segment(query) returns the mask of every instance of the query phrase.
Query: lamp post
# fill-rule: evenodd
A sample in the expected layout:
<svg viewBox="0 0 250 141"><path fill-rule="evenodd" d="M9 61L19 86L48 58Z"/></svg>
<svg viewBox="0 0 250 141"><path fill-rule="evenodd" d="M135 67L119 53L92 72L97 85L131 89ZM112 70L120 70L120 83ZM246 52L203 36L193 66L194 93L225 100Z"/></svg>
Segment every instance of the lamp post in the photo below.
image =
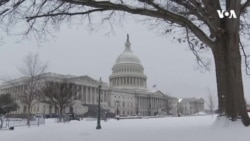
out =
<svg viewBox="0 0 250 141"><path fill-rule="evenodd" d="M116 101L116 116L119 116L119 111L118 107L119 105L119 101Z"/></svg>
<svg viewBox="0 0 250 141"><path fill-rule="evenodd" d="M177 113L178 117L180 117L182 112L182 110L181 103L182 99L178 99L177 106Z"/></svg>
<svg viewBox="0 0 250 141"><path fill-rule="evenodd" d="M96 129L101 129L101 128L100 119L101 121L100 117L101 113L99 112L101 111L100 107L101 109L100 104L100 96L101 92L102 82L101 77L100 79L98 89L99 94L98 95L98 107L97 120L97 125Z"/></svg>
<svg viewBox="0 0 250 141"><path fill-rule="evenodd" d="M116 102L116 119L119 120L120 119L119 114L119 107L118 109L119 104L120 104L118 100Z"/></svg>

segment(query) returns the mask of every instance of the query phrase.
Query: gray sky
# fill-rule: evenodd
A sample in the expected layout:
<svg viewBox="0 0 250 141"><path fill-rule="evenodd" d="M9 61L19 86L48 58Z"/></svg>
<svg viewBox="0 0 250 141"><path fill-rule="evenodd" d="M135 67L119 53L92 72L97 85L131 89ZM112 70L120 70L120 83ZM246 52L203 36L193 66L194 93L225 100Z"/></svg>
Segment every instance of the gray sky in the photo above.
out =
<svg viewBox="0 0 250 141"><path fill-rule="evenodd" d="M113 66L117 57L123 51L127 32L130 36L131 46L134 54L138 56L143 66L148 79L148 88L153 90L152 85L156 84L158 89L171 95L177 97L202 97L206 99L208 94L207 89L209 88L216 99L216 82L213 64L210 72L202 72L196 69L197 65L196 66L195 58L188 49L186 44L180 44L170 36L166 36L149 29L148 27L133 21L128 21L122 25L124 26L115 26L115 34L106 35L107 32L101 29L97 31L89 32L86 27L74 27L70 28L66 26L62 27L61 30L55 33L56 38L50 38L50 41L39 43L33 40L25 40L21 42L17 42L21 37L8 36L4 37L5 44L0 47L0 77L2 78L6 76L16 77L20 75L17 69L22 64L22 58L31 52L35 53L39 53L41 60L45 62L48 61L49 65L48 72L53 72L61 74L84 75L88 75L96 80L100 77L107 82ZM247 101L250 101L250 89L245 87L245 96L247 97ZM244 76L245 85L249 84L249 77ZM212 62L212 57L209 51L207 55L211 57Z"/></svg>

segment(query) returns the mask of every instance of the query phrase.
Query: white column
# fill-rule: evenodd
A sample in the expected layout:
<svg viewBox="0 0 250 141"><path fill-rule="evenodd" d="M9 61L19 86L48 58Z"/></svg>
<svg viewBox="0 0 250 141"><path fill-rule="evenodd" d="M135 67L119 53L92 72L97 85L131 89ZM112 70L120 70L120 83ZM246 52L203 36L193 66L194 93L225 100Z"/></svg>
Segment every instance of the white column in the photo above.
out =
<svg viewBox="0 0 250 141"><path fill-rule="evenodd" d="M126 83L128 87L129 85L129 77L126 77L126 81L128 81Z"/></svg>
<svg viewBox="0 0 250 141"><path fill-rule="evenodd" d="M145 108L145 101L143 96L142 98L143 108L143 112Z"/></svg>
<svg viewBox="0 0 250 141"><path fill-rule="evenodd" d="M137 83L136 82L136 76L134 79L134 85L135 87Z"/></svg>
<svg viewBox="0 0 250 141"><path fill-rule="evenodd" d="M128 86L130 86L130 77L128 77Z"/></svg>
<svg viewBox="0 0 250 141"><path fill-rule="evenodd" d="M135 86L138 86L138 78L136 76L135 81Z"/></svg>
<svg viewBox="0 0 250 141"><path fill-rule="evenodd" d="M125 77L126 85L127 87L128 83L128 77Z"/></svg>
<svg viewBox="0 0 250 141"><path fill-rule="evenodd" d="M86 86L83 86L83 90L85 103L87 103L87 97L86 90Z"/></svg>
<svg viewBox="0 0 250 141"><path fill-rule="evenodd" d="M81 86L81 90L80 94L81 96L81 100L83 100L83 86Z"/></svg>
<svg viewBox="0 0 250 141"><path fill-rule="evenodd" d="M154 103L154 108L156 108L156 98L153 99Z"/></svg>
<svg viewBox="0 0 250 141"><path fill-rule="evenodd" d="M90 102L89 92L89 88L90 87L86 86L86 100L88 105Z"/></svg>
<svg viewBox="0 0 250 141"><path fill-rule="evenodd" d="M136 77L134 77L134 86L136 86Z"/></svg>
<svg viewBox="0 0 250 141"><path fill-rule="evenodd" d="M96 92L95 91L95 87L92 87L92 103L95 104L96 103L95 96Z"/></svg>
<svg viewBox="0 0 250 141"><path fill-rule="evenodd" d="M158 109L160 104L160 103L158 98L157 97L157 101Z"/></svg>
<svg viewBox="0 0 250 141"><path fill-rule="evenodd" d="M91 103L94 104L94 93L93 88L92 86L90 92L91 90Z"/></svg>
<svg viewBox="0 0 250 141"><path fill-rule="evenodd" d="M93 104L97 103L95 97L96 99L96 88L93 87L92 91L94 92L92 92L93 98Z"/></svg>
<svg viewBox="0 0 250 141"><path fill-rule="evenodd" d="M132 85L132 78L131 76L129 80L130 80L129 83L131 87Z"/></svg>
<svg viewBox="0 0 250 141"><path fill-rule="evenodd" d="M152 97L150 99L150 108L152 109L153 106Z"/></svg>
<svg viewBox="0 0 250 141"><path fill-rule="evenodd" d="M76 87L77 91L76 96L77 94L77 99L80 100L80 94L81 94L79 90L80 90L80 85L77 85Z"/></svg>
<svg viewBox="0 0 250 141"><path fill-rule="evenodd" d="M97 103L98 93L99 95L98 91L98 88L95 88L95 103Z"/></svg>
<svg viewBox="0 0 250 141"><path fill-rule="evenodd" d="M84 103L86 103L86 92L84 84L83 86L83 95Z"/></svg>
<svg viewBox="0 0 250 141"><path fill-rule="evenodd" d="M92 97L91 88L90 86L88 90L89 94L89 104L92 104Z"/></svg>

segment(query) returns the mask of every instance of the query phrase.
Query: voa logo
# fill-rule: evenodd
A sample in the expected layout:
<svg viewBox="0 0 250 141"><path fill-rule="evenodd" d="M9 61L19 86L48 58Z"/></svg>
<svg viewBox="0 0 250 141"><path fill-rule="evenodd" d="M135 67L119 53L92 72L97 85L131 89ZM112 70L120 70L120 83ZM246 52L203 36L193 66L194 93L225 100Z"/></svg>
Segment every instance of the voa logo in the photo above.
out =
<svg viewBox="0 0 250 141"><path fill-rule="evenodd" d="M220 19L221 17L221 19L225 17L232 18L237 18L235 11L235 10L226 11L224 10L217 10L217 12Z"/></svg>

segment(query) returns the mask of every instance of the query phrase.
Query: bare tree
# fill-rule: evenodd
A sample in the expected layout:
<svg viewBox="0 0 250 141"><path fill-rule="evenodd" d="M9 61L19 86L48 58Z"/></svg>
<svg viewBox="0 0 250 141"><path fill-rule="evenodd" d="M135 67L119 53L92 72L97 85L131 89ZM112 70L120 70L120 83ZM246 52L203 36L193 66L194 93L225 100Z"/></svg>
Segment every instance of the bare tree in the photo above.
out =
<svg viewBox="0 0 250 141"><path fill-rule="evenodd" d="M28 21L29 28L25 33L27 34L32 31L39 33L50 32L50 25L58 28L61 23L65 21L71 21L77 15L79 20L88 21L90 26L93 21L93 17L101 17L101 23L107 22L112 26L113 20L111 19L125 13L129 13L142 16L151 19L150 25L156 23L160 30L167 33L180 31L181 35L176 39L180 42L185 42L196 57L198 64L207 68L209 64L200 53L207 49L211 49L214 58L216 71L217 85L218 103L220 115L224 115L228 117L233 121L237 120L240 116L244 125L250 125L250 119L246 110L246 104L244 96L242 76L242 55L244 58L246 69L249 69L248 60L248 55L245 51L244 44L240 42L245 38L250 38L249 26L248 9L250 5L250 0L164 0L112 0L108 1L86 0L44 0L40 1L32 0L9 0L13 3L25 1L21 4L26 6L19 6L13 10L9 10L6 14L10 13L12 21L16 19L21 19L23 18ZM18 18L12 14L19 15Z"/></svg>
<svg viewBox="0 0 250 141"><path fill-rule="evenodd" d="M70 82L67 80L63 80L62 82L58 82L48 81L44 82L43 86L40 90L38 94L38 101L42 102L47 104L54 105L59 109L59 121L61 121L63 113L64 113L66 107L71 106L72 106L75 96L76 96L77 88L75 84Z"/></svg>
<svg viewBox="0 0 250 141"><path fill-rule="evenodd" d="M25 57L23 61L23 65L20 69L20 71L22 74L23 75L22 82L23 89L19 94L20 99L23 105L27 106L27 125L30 126L31 114L31 112L32 108L36 101L36 96L40 88L40 86L42 79L43 78L41 74L43 74L45 71L47 67L47 64L42 63L39 59L39 58L38 54L29 54L29 55ZM14 86L19 84L17 84L17 83L13 83Z"/></svg>

